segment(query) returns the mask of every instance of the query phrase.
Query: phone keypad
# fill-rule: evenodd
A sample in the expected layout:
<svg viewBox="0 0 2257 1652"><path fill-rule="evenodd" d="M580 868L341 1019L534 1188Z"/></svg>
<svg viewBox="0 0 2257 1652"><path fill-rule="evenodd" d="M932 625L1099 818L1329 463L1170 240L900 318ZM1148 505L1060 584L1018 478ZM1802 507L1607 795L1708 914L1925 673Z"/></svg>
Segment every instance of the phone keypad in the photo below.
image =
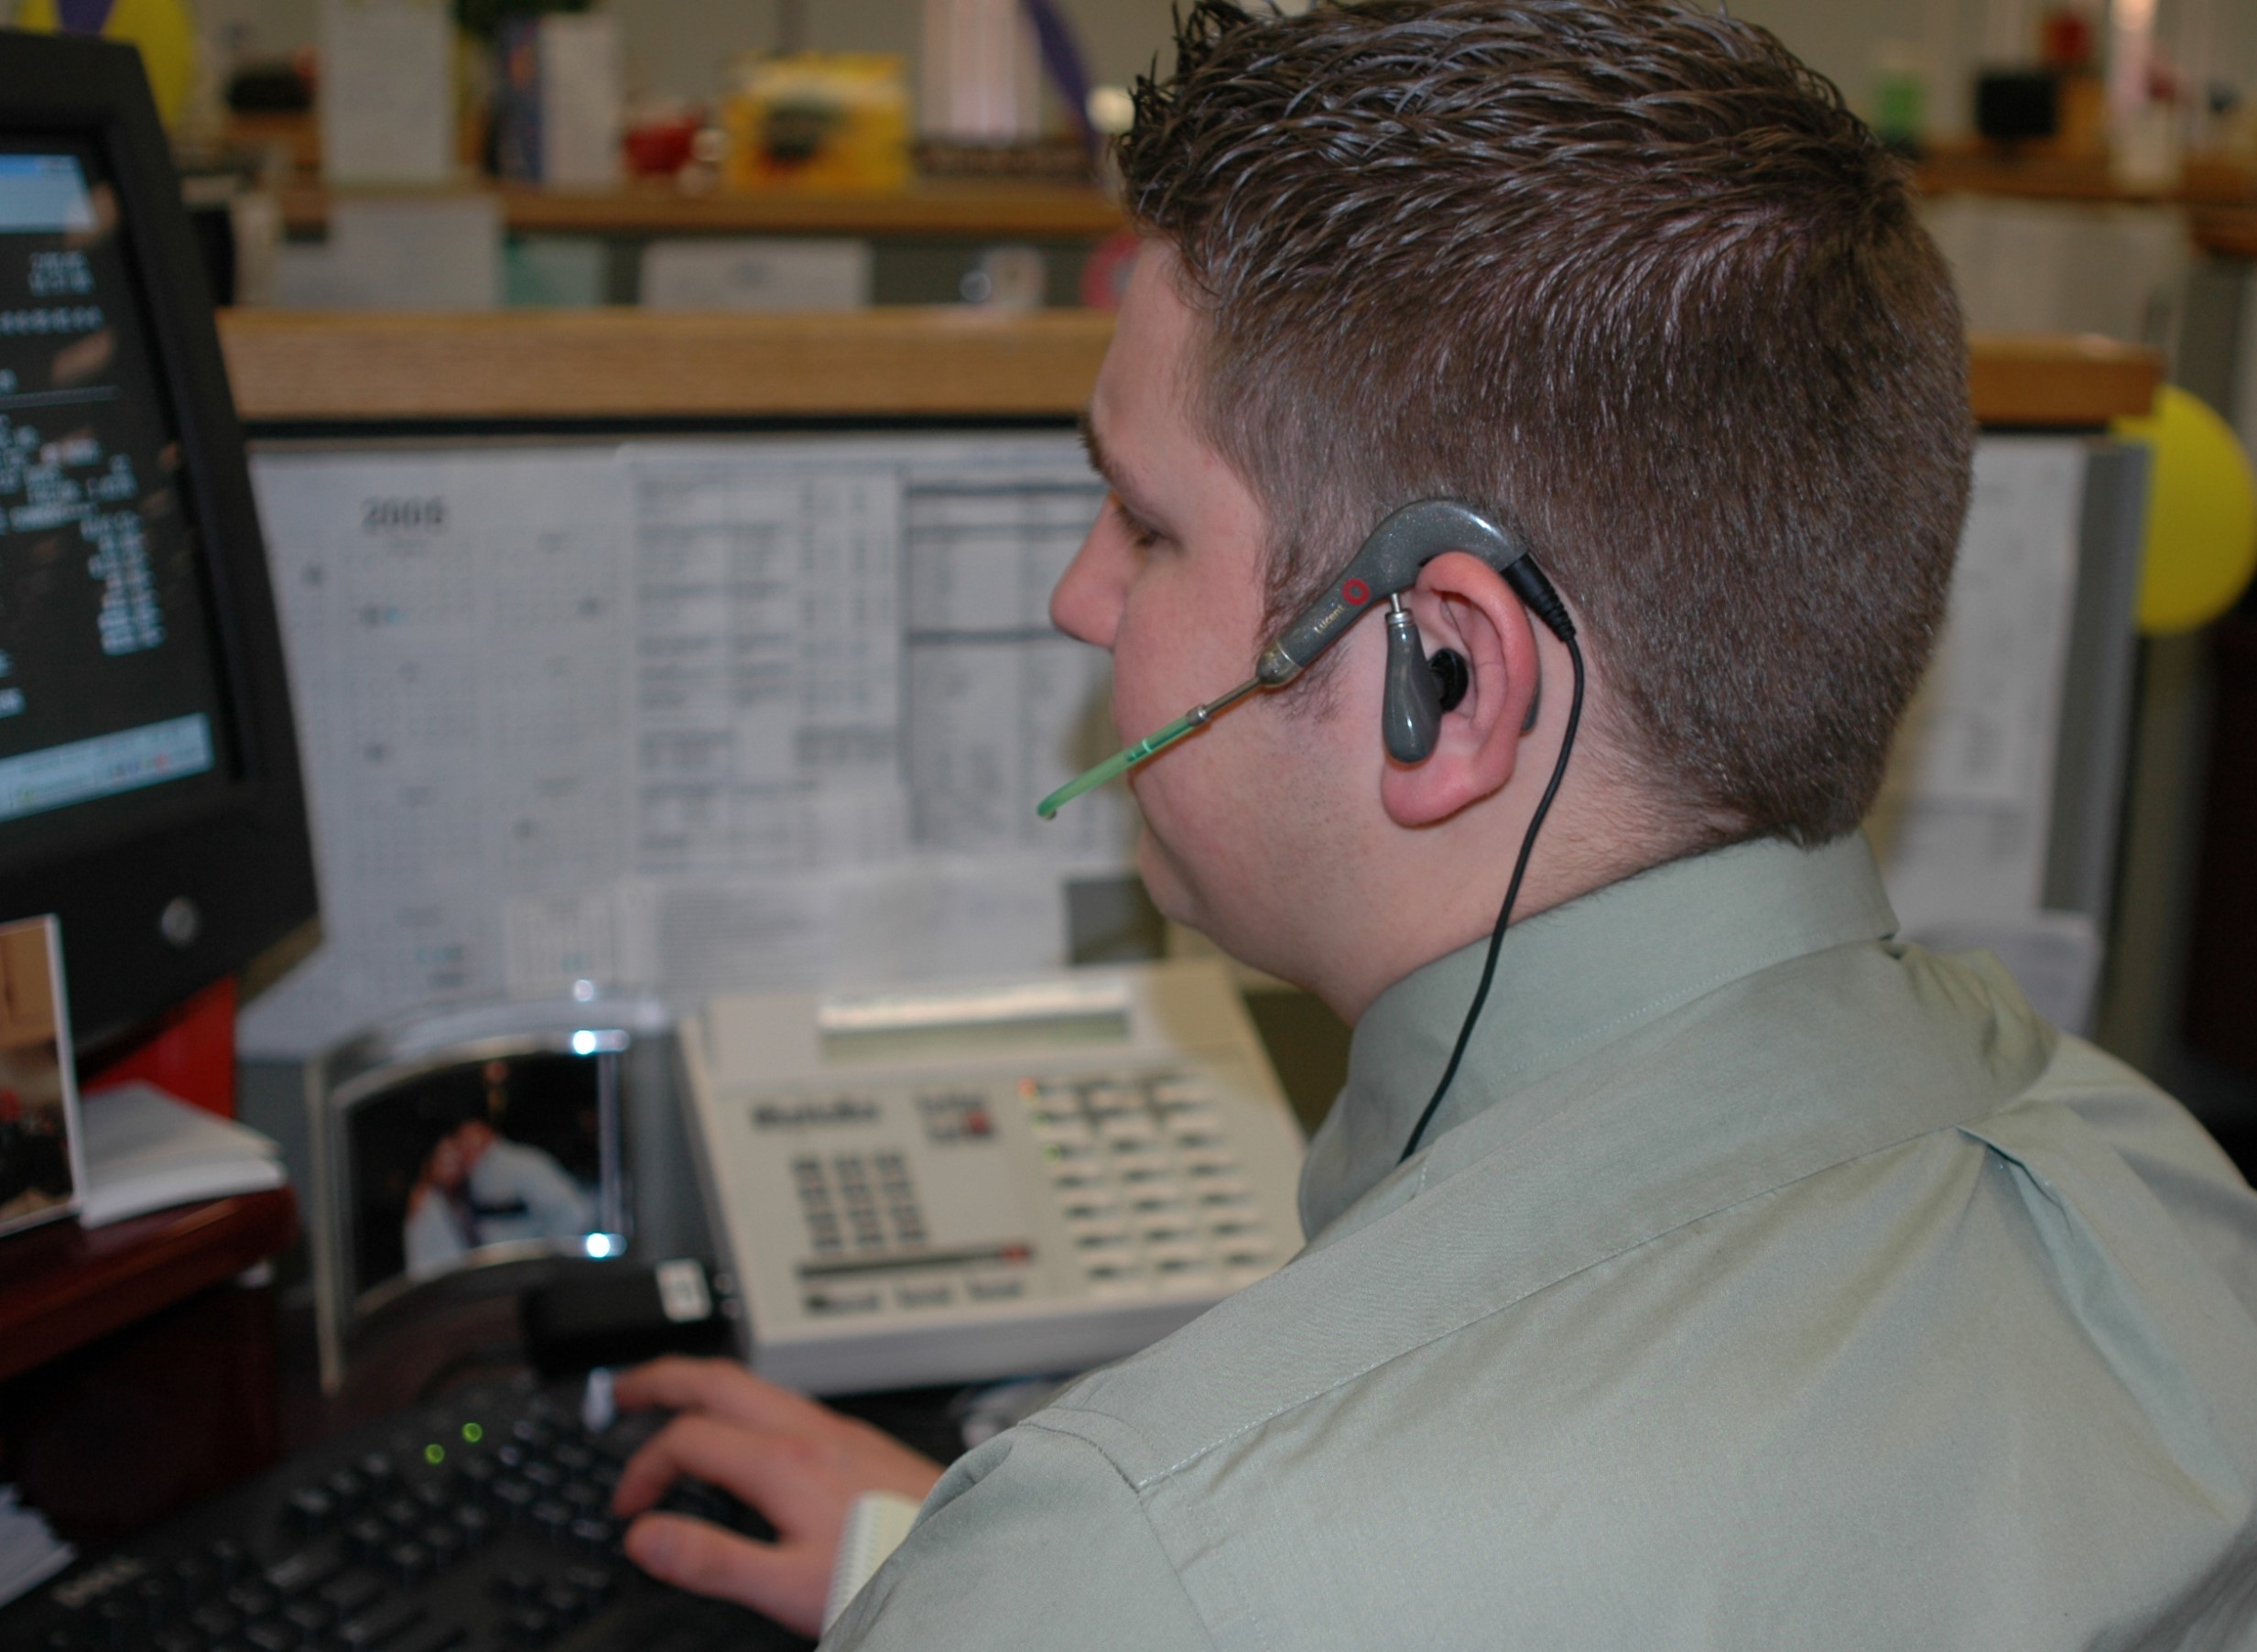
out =
<svg viewBox="0 0 2257 1652"><path fill-rule="evenodd" d="M1138 1290L1177 1284L1235 1286L1269 1269L1277 1259L1275 1244L1258 1211L1211 1094L1196 1081L1176 1073L1135 1079L1024 1080L1017 1088L1033 1133L1042 1147L1059 1210L1086 1277L1097 1288Z"/></svg>
<svg viewBox="0 0 2257 1652"><path fill-rule="evenodd" d="M868 1154L804 1155L792 1160L793 1182L816 1257L836 1257L849 1253L917 1248L928 1243L928 1229L906 1157L895 1150Z"/></svg>

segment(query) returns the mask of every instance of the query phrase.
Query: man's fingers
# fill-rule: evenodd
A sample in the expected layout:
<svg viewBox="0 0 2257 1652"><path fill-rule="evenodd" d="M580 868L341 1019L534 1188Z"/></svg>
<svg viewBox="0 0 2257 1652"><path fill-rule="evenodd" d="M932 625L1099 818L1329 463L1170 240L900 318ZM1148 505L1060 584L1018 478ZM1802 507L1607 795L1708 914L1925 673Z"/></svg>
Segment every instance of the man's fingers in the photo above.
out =
<svg viewBox="0 0 2257 1652"><path fill-rule="evenodd" d="M743 1366L725 1360L667 1356L616 1375L613 1387L615 1402L626 1410L657 1407L675 1410L707 1411L765 1429L804 1428L827 1413L813 1401L757 1377Z"/></svg>
<svg viewBox="0 0 2257 1652"><path fill-rule="evenodd" d="M829 1581L829 1549L813 1545L778 1547L755 1542L700 1520L670 1514L646 1514L630 1527L624 1544L628 1558L652 1576L693 1592L733 1601L760 1612L796 1631L812 1636L818 1633Z"/></svg>
<svg viewBox="0 0 2257 1652"><path fill-rule="evenodd" d="M723 1488L761 1511L786 1537L810 1533L833 1541L852 1500L866 1486L846 1484L834 1473L826 1473L827 1454L802 1439L761 1431L693 1413L678 1416L630 1459L613 1493L613 1510L629 1516L649 1507L683 1473Z"/></svg>

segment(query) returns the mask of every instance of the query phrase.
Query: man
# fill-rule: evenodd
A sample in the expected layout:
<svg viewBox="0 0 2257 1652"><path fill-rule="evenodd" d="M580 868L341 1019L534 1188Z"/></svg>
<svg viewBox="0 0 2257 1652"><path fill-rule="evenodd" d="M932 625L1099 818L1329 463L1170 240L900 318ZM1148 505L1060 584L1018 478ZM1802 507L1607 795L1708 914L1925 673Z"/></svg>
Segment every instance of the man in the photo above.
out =
<svg viewBox="0 0 2257 1652"><path fill-rule="evenodd" d="M483 1119L471 1116L434 1142L408 1197L402 1230L407 1272L417 1277L445 1270L478 1248L512 1242L579 1240L595 1225L591 1201L551 1155L540 1148L503 1137Z"/></svg>
<svg viewBox="0 0 2257 1652"><path fill-rule="evenodd" d="M1091 407L1091 451L1113 494L1052 603L1062 628L1114 653L1114 720L1134 739L1244 677L1258 648L1393 507L1428 495L1466 499L1520 530L1569 604L1590 658L1589 710L1461 1068L1414 1155L1397 1166L1461 1027L1502 893L1562 745L1572 677L1566 649L1486 563L1455 552L1430 561L1408 599L1428 643L1463 655L1471 684L1423 764L1393 763L1381 747L1381 629L1353 629L1308 682L1247 702L1136 773L1145 880L1161 907L1251 962L1307 985L1357 1025L1349 1083L1313 1145L1302 1191L1308 1248L1288 1266L948 1469L908 1538L836 1625L835 1644L867 1647L2247 1646L2257 1626L2257 1200L2197 1127L2137 1076L2036 1020L1996 964L1902 947L1857 826L1935 635L1966 497L1970 438L1957 307L1897 165L1761 30L1639 0L1380 0L1289 19L1199 5L1122 150L1130 206L1148 236ZM775 1547L645 1515L628 1548L652 1571L811 1625L848 1500L871 1487L922 1497L939 1471L874 1435L726 1367L665 1364L622 1381L624 1398L682 1411L624 1474L618 1505L639 1513L678 1472L719 1480L771 1514Z"/></svg>

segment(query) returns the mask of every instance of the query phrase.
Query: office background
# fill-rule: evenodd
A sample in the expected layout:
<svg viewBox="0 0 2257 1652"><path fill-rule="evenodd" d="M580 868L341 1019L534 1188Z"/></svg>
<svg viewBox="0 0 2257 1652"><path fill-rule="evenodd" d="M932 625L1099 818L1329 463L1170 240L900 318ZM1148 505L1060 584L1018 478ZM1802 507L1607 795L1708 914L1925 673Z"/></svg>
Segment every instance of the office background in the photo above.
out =
<svg viewBox="0 0 2257 1652"><path fill-rule="evenodd" d="M1770 28L1864 108L1883 67L1911 55L1927 67L1938 130L1959 131L1970 126L1972 72L1977 66L2024 58L2041 5L2032 0L1735 0L1732 14ZM768 49L791 38L808 49L916 52L921 0L622 0L610 8L622 26L631 77L650 92L700 98L715 91L726 60L745 50ZM2250 92L2257 79L2257 11L2229 0L2160 0L2156 35L2173 57L2198 73ZM1062 0L1061 8L1080 36L1097 81L1122 84L1145 69L1169 39L1170 0ZM199 9L207 35L221 39L237 29L253 50L280 51L312 43L316 30L315 0L205 0Z"/></svg>

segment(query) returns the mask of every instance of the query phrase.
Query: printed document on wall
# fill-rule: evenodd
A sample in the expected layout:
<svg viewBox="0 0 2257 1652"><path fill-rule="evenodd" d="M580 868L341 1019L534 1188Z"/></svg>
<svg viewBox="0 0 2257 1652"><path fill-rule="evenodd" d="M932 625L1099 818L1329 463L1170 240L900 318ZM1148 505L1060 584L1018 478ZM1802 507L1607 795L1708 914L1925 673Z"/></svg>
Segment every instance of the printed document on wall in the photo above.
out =
<svg viewBox="0 0 2257 1652"><path fill-rule="evenodd" d="M1047 595L1103 496L1070 436L1041 432L978 438L891 436L261 452L255 462L298 702L323 889L324 946L243 1017L247 1052L300 1056L361 1026L452 996L559 994L579 981L659 993L684 1007L722 988L805 987L1048 967L1065 961L1064 881L1126 871L1135 824L1120 786L1052 828L1035 821L1032 801L1110 750L1107 658L1047 626Z"/></svg>
<svg viewBox="0 0 2257 1652"><path fill-rule="evenodd" d="M1904 934L1948 945L1997 943L1999 951L2059 951L2061 926L2041 914L2063 690L2075 595L2086 449L2075 439L2000 437L1982 440L1977 450L1972 498L1945 622L1931 667L1899 734L1881 801L1868 823Z"/></svg>

